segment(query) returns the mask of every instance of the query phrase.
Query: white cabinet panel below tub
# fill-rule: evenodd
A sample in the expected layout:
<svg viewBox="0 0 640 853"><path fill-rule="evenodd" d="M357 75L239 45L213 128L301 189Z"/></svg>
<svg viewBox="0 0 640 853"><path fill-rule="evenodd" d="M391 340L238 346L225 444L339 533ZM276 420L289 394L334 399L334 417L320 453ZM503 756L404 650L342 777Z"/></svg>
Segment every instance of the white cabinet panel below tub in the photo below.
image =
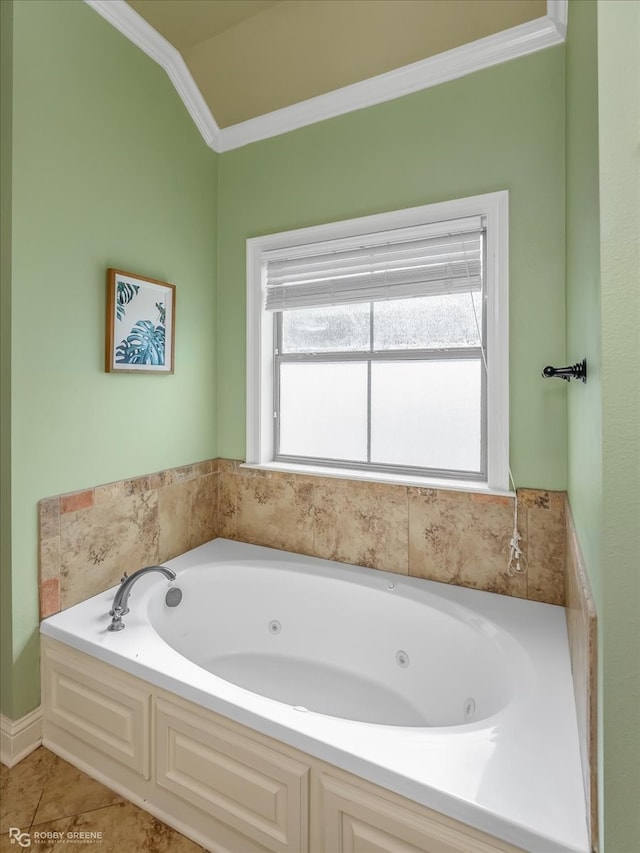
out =
<svg viewBox="0 0 640 853"><path fill-rule="evenodd" d="M47 646L44 651L43 674L45 681L43 693L45 719L93 747L110 758L135 771L145 779L150 779L149 727L151 692L140 685L144 682L134 682L127 676L120 676L114 668L72 651L65 651L63 656L53 648Z"/></svg>
<svg viewBox="0 0 640 853"><path fill-rule="evenodd" d="M312 808L314 813L312 853L428 853L523 853L519 849L421 807L416 810L404 807L395 796L352 781L345 775L321 772L315 781Z"/></svg>
<svg viewBox="0 0 640 853"><path fill-rule="evenodd" d="M50 749L213 853L400 853L523 853L517 848L315 758L49 638L44 637L42 649L43 675L44 743Z"/></svg>
<svg viewBox="0 0 640 853"><path fill-rule="evenodd" d="M269 850L279 853L306 853L308 833L307 819L309 774L308 766L215 722L189 710L184 705L156 698L157 784Z"/></svg>

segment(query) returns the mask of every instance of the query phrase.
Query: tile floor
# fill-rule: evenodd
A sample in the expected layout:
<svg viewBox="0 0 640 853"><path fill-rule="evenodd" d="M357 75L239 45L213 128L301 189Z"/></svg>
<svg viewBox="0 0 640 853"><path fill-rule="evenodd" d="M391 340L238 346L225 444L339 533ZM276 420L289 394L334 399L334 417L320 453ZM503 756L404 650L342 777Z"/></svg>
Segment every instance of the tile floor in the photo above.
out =
<svg viewBox="0 0 640 853"><path fill-rule="evenodd" d="M30 849L36 853L80 853L87 850L96 853L202 853L204 849L86 775L45 748L40 747L11 769L0 764L0 853L22 850L31 839ZM66 835L70 832L102 833L101 839L90 841L78 841ZM23 846L10 839L9 830L13 826L30 835L23 837ZM63 839L49 841L36 837L35 832L61 834Z"/></svg>

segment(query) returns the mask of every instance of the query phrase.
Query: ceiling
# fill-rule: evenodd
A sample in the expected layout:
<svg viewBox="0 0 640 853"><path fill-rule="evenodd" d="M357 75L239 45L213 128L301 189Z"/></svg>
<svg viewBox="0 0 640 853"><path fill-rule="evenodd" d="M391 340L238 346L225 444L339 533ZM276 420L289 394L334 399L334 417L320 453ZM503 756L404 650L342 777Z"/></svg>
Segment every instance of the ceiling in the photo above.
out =
<svg viewBox="0 0 640 853"><path fill-rule="evenodd" d="M129 6L179 51L219 128L225 128L380 75L547 15L547 0L128 0Z"/></svg>

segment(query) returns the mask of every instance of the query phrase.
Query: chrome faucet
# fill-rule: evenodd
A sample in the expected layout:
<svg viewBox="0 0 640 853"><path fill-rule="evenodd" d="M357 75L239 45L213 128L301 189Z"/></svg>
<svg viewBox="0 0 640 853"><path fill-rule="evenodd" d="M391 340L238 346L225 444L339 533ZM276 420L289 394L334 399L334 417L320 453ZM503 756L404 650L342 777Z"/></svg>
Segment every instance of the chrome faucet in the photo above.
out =
<svg viewBox="0 0 640 853"><path fill-rule="evenodd" d="M108 613L113 617L108 629L110 631L118 631L124 629L125 625L121 617L129 612L128 601L131 589L137 580L144 575L151 572L159 572L165 576L170 582L176 579L176 573L172 570L162 565L153 565L136 570L130 577L125 573L121 580L121 584L115 595L112 608Z"/></svg>

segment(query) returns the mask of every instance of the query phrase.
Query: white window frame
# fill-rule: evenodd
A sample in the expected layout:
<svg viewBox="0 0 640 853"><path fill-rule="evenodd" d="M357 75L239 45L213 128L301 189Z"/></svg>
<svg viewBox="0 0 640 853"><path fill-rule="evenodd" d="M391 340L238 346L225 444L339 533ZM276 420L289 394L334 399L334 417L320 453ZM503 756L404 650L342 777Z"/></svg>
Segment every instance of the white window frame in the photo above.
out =
<svg viewBox="0 0 640 853"><path fill-rule="evenodd" d="M306 465L295 466L273 460L274 434L273 387L274 367L273 363L274 321L272 312L264 310L265 273L264 252L407 227L426 225L473 216L482 216L486 223L486 347L488 367L487 380L487 482L475 481L466 484L472 490L484 488L500 492L509 490L509 287L508 190L485 194L247 239L247 430L246 465L277 470L310 470ZM318 465L316 471L325 475L402 482L446 485L452 488L464 488L465 483L458 480L436 480L431 477L371 474L355 467L336 469Z"/></svg>

